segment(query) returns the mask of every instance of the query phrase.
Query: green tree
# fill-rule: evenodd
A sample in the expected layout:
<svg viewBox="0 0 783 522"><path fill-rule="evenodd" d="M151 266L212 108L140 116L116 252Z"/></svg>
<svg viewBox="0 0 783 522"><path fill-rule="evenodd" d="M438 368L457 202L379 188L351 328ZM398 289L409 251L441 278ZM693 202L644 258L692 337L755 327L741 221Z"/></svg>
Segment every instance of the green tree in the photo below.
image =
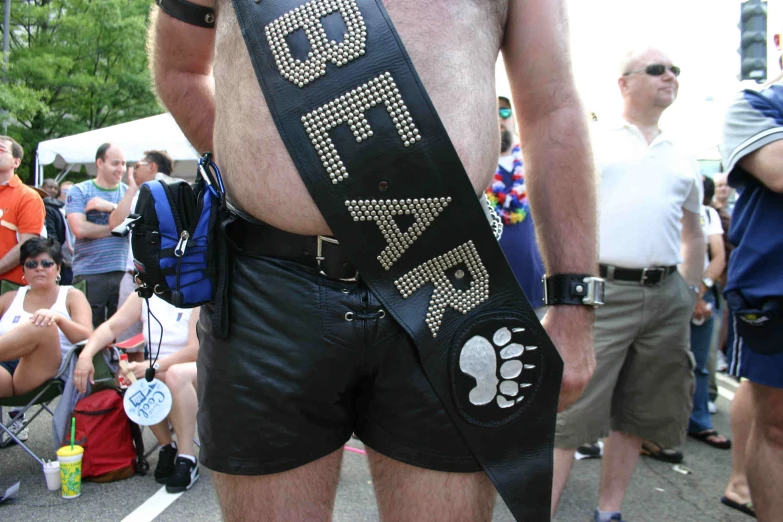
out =
<svg viewBox="0 0 783 522"><path fill-rule="evenodd" d="M20 176L27 179L33 152L38 142L125 122L163 112L152 91L145 49L145 33L152 0L13 0L11 14L10 63L5 73L6 81L0 88L0 106L7 111L8 133L17 138L27 151L25 161L20 169Z"/></svg>

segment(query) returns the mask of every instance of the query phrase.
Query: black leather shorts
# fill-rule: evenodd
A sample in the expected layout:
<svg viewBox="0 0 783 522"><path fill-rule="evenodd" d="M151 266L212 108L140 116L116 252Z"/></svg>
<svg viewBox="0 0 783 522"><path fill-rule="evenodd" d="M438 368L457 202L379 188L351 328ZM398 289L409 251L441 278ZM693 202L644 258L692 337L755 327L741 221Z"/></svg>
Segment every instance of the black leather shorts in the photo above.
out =
<svg viewBox="0 0 783 522"><path fill-rule="evenodd" d="M345 282L327 278L302 264L276 258L235 255L230 300L230 334L225 340L211 336L212 305L202 307L199 325L200 348L198 366L200 460L208 469L236 475L260 475L287 471L330 454L347 442L353 432L369 447L393 459L420 467L447 472L476 472L482 470L430 386L418 362L415 346L362 282Z"/></svg>

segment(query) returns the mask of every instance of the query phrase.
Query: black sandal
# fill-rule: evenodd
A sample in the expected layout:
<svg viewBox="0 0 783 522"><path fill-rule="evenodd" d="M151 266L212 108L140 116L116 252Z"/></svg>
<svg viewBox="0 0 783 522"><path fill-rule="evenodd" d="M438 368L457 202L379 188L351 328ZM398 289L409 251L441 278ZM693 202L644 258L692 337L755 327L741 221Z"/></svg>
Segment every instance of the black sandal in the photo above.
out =
<svg viewBox="0 0 783 522"><path fill-rule="evenodd" d="M653 441L648 440L644 440L642 444L641 453L642 455L649 456L655 459L670 463L676 464L682 462L684 455L679 451L673 448L667 448Z"/></svg>
<svg viewBox="0 0 783 522"><path fill-rule="evenodd" d="M731 441L728 439L719 442L717 441L710 440L710 437L716 437L720 435L715 429L711 429L700 432L689 432L688 436L703 442L713 447L726 450L731 448Z"/></svg>
<svg viewBox="0 0 783 522"><path fill-rule="evenodd" d="M724 496L721 499L721 503L731 508L739 511L743 513L752 517L756 518L756 514L752 502L748 502L743 504L734 501Z"/></svg>

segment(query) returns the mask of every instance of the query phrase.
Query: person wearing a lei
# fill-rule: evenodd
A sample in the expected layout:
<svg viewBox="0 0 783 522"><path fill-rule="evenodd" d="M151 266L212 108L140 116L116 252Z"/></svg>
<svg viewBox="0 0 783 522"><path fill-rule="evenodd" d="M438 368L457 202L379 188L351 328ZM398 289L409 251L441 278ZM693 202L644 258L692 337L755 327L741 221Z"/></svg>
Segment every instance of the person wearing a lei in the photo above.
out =
<svg viewBox="0 0 783 522"><path fill-rule="evenodd" d="M524 180L523 165L520 145L516 144L512 150L513 162L511 187L507 186L504 182L504 170L499 164L490 187L486 190L487 198L505 225L512 225L520 223L526 218L530 211Z"/></svg>

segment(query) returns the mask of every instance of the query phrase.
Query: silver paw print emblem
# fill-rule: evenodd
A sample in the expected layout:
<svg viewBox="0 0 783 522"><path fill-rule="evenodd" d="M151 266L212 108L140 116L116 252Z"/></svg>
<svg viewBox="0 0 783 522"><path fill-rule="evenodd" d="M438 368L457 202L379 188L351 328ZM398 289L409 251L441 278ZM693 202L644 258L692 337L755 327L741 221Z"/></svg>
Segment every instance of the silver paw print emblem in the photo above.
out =
<svg viewBox="0 0 783 522"><path fill-rule="evenodd" d="M511 342L513 334L524 330L524 328L515 328L511 330L503 326L495 332L491 341L481 336L474 336L465 343L460 351L459 366L461 371L476 380L476 386L469 393L469 399L472 404L478 406L487 405L494 400L499 408L510 408L523 400L522 390L532 385L521 381L523 370L535 369L535 365L522 363L519 359L525 352L535 350L537 346L526 346Z"/></svg>

